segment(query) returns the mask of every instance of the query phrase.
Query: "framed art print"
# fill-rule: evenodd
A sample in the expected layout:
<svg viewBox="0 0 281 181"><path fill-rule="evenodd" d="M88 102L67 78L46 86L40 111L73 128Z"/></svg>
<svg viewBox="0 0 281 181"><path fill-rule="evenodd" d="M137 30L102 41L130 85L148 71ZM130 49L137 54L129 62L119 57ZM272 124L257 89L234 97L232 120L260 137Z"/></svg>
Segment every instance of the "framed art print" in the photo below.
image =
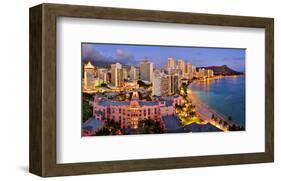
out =
<svg viewBox="0 0 281 181"><path fill-rule="evenodd" d="M273 19L268 18L203 14L82 6L50 4L41 4L30 9L30 172L42 176L53 176L151 170L254 163L274 162L274 66L273 59L274 53L274 43L273 36L274 24Z"/></svg>

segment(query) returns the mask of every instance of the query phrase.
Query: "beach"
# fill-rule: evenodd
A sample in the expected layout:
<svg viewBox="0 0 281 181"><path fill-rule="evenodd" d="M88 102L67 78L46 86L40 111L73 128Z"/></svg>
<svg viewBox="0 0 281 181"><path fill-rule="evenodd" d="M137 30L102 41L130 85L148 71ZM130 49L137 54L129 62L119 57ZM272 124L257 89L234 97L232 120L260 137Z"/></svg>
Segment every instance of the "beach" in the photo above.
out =
<svg viewBox="0 0 281 181"><path fill-rule="evenodd" d="M227 119L226 116L210 107L196 96L193 93L191 89L188 89L188 97L194 106L195 104L196 114L203 120L202 124L206 124L209 123L223 131L228 131L228 125L231 124ZM222 120L228 123L225 127L224 125L217 123L220 121L214 121L216 120L212 119L212 115L214 115L219 119L217 120ZM192 84L188 86L192 86L193 83L190 83Z"/></svg>

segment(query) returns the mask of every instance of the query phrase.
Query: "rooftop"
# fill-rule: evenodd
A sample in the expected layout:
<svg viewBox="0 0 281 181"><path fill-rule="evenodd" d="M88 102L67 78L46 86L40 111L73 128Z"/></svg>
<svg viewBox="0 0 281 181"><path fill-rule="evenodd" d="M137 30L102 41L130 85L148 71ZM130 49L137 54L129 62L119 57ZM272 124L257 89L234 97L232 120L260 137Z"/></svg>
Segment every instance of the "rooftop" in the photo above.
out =
<svg viewBox="0 0 281 181"><path fill-rule="evenodd" d="M173 105L173 101L172 100L168 100L164 102L166 102L166 107L174 106Z"/></svg>
<svg viewBox="0 0 281 181"><path fill-rule="evenodd" d="M85 67L83 68L88 69L93 69L95 67L90 63L92 62L89 62L83 66Z"/></svg>
<svg viewBox="0 0 281 181"><path fill-rule="evenodd" d="M162 119L164 123L165 127L166 128L168 132L175 132L180 129L181 129L181 127L179 123L178 118L176 115L172 115L168 116L163 116Z"/></svg>
<svg viewBox="0 0 281 181"><path fill-rule="evenodd" d="M160 104L156 101L139 101L140 106L156 106Z"/></svg>
<svg viewBox="0 0 281 181"><path fill-rule="evenodd" d="M101 120L98 120L93 117L87 120L87 121L82 124L82 129L88 130L90 131L94 131L94 132L101 128L103 124Z"/></svg>
<svg viewBox="0 0 281 181"><path fill-rule="evenodd" d="M116 101L104 99L102 99L99 103L99 105L104 106L129 106L129 102L127 101Z"/></svg>
<svg viewBox="0 0 281 181"><path fill-rule="evenodd" d="M214 132L221 131L221 130L209 123L208 123L204 125L193 123L192 124L185 126L184 129L186 132Z"/></svg>

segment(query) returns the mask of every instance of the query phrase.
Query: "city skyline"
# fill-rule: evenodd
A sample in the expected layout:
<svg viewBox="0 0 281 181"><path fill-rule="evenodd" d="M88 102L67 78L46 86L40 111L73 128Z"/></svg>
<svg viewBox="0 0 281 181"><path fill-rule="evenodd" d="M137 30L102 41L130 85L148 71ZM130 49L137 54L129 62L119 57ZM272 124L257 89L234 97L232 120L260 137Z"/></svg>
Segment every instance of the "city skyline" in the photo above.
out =
<svg viewBox="0 0 281 181"><path fill-rule="evenodd" d="M152 60L156 68L160 68L165 67L166 62L167 58L172 57L177 60L182 59L193 64L198 67L211 66L217 66L226 65L232 69L241 72L245 72L245 66L246 50L241 48L242 49L234 48L219 48L197 47L181 47L146 45L137 45L115 44L84 43L82 43L82 59L84 62L91 61L101 62L110 64L118 62L126 65L131 64L129 65L139 66L142 60L147 59Z"/></svg>
<svg viewBox="0 0 281 181"><path fill-rule="evenodd" d="M200 132L216 132L241 131L245 130L245 96L243 95L245 87L245 73L241 71L245 66L245 49L237 49L174 47L109 44L82 44L82 63L83 67L82 74L82 98L83 102L82 111L82 136L126 135L131 134L187 133ZM200 57L200 61L190 58L195 54ZM225 101L230 104L224 105ZM143 57L150 54L150 57ZM235 64L237 68L234 71Z"/></svg>

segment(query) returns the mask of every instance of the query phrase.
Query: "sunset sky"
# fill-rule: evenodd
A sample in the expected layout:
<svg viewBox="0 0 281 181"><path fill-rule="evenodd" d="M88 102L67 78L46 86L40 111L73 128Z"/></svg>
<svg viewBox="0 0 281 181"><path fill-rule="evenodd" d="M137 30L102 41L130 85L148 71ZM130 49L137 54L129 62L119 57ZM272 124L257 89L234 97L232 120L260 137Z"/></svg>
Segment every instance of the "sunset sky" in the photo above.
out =
<svg viewBox="0 0 281 181"><path fill-rule="evenodd" d="M228 48L217 48L195 47L188 47L166 46L137 45L115 44L82 43L82 60L87 61L101 61L110 63L115 62L119 62L123 64L132 65L137 65L144 59L150 59L154 63L155 67L162 68L166 63L168 57L172 57L176 59L183 59L193 64L198 67L204 66L221 65L226 65L234 70L243 72L245 71L245 67L246 49Z"/></svg>

